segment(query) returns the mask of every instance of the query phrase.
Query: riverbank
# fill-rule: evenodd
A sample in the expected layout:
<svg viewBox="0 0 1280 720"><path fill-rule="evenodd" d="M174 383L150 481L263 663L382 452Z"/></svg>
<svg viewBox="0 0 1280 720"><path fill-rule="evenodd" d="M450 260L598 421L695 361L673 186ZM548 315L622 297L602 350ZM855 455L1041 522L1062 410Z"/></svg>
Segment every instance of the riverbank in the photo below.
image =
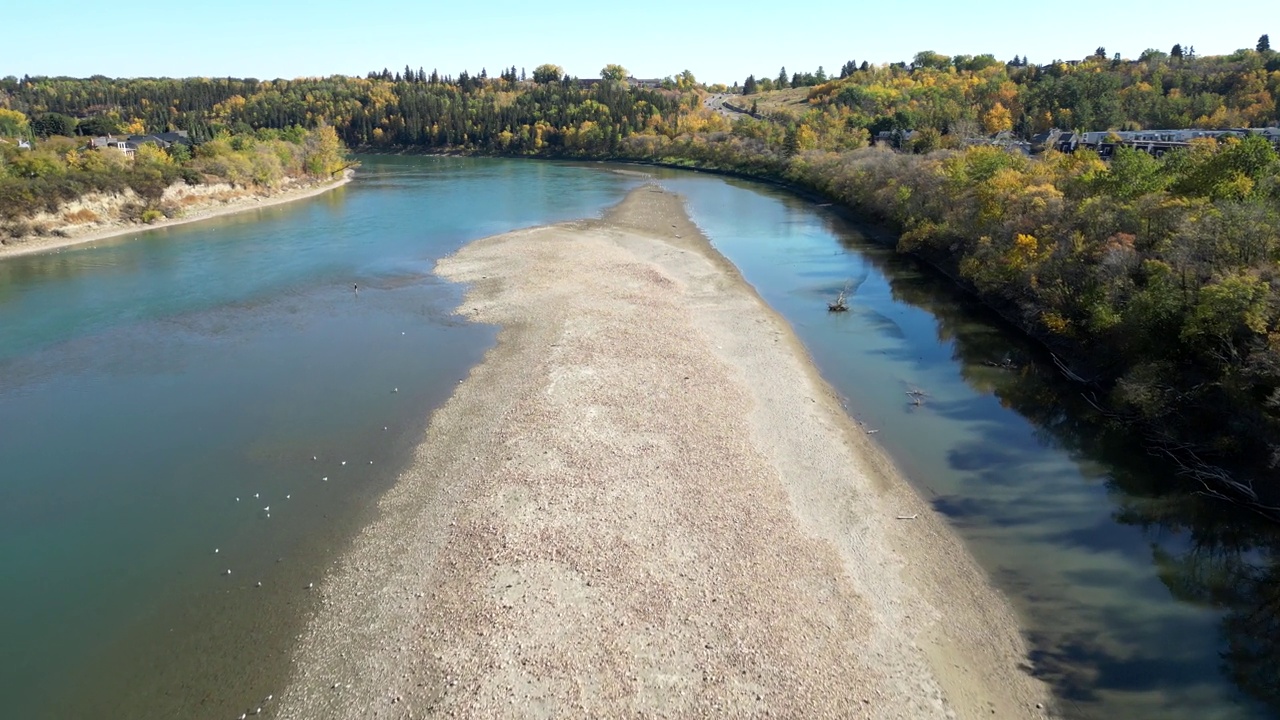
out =
<svg viewBox="0 0 1280 720"><path fill-rule="evenodd" d="M1014 616L952 533L895 471L890 461L846 415L785 322L770 310L689 221L678 198L650 184L637 190L603 219L532 229L477 241L438 265L438 274L473 285L459 311L472 320L502 325L498 344L433 417L414 465L382 500L381 514L318 589L323 607L300 642L293 684L283 696L279 717L707 715L1044 718L1048 692L1022 669L1029 661Z"/></svg>
<svg viewBox="0 0 1280 720"><path fill-rule="evenodd" d="M73 246L95 242L127 234L180 225L313 197L345 185L353 178L354 171L347 169L340 179L289 187L276 191L265 191L222 184L214 186L195 186L189 194L166 198L183 207L182 215L172 218L166 218L147 225L118 219L100 220L111 215L100 208L90 216L100 221L88 223L69 222L64 218L75 215L81 208L68 212L61 212L48 220L64 223L50 229L48 233L7 240L0 244L0 260L9 257L54 251ZM108 199L98 199L97 205L111 204Z"/></svg>

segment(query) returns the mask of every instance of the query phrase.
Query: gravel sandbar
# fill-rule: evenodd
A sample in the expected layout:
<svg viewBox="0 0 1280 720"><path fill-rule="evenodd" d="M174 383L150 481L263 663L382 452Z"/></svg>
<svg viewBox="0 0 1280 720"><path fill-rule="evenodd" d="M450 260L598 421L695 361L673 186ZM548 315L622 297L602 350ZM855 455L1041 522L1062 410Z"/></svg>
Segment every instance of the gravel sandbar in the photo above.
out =
<svg viewBox="0 0 1280 720"><path fill-rule="evenodd" d="M280 700L278 718L540 717L1047 718L1048 692L1029 672L1028 654L1012 612L943 521L914 493L881 450L849 418L790 330L689 221L680 198L652 184L638 188L602 219L535 228L479 240L439 263L437 274L471 285L459 314L502 327L497 345L434 415L412 466L382 500L379 516L318 588L323 606L300 641L292 684Z"/></svg>

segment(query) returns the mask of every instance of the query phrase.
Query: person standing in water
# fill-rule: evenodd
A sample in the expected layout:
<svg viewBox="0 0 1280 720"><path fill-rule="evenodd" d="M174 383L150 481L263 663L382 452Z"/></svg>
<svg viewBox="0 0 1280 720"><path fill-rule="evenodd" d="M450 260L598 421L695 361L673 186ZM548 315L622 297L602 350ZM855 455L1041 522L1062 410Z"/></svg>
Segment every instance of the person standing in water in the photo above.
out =
<svg viewBox="0 0 1280 720"><path fill-rule="evenodd" d="M358 298L358 284L353 284L353 291Z"/></svg>

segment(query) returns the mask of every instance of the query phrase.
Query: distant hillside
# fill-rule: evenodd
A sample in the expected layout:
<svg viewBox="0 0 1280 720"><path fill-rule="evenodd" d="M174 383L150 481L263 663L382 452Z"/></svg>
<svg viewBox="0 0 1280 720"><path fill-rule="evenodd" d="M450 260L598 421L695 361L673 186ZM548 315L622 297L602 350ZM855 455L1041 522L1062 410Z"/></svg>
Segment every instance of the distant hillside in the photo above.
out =
<svg viewBox="0 0 1280 720"><path fill-rule="evenodd" d="M1176 45L1169 53L1149 49L1134 61L1106 55L1103 48L1085 59L1038 66L1017 58L1005 63L989 55L949 57L928 51L917 53L911 63L877 66L846 64L839 77L819 82L820 74L793 74L781 90L781 77L767 80L748 79L744 104L756 103L761 111L802 112L808 108L835 108L848 123L871 130L930 128L946 134L962 128L991 133L1011 130L1024 137L1055 127L1087 131L1115 129L1260 127L1280 121L1280 58L1264 35L1255 50L1242 50L1228 56L1198 57Z"/></svg>
<svg viewBox="0 0 1280 720"><path fill-rule="evenodd" d="M654 128L675 117L681 91L692 88L689 82L667 90L632 87L624 80L587 84L562 78L557 69L536 81L521 81L506 73L498 78L421 76L335 77L297 80L207 79L10 78L0 82L0 106L25 113L38 134L102 134L126 131L181 129L200 141L223 131L242 133L264 128L314 127L322 119L335 128L346 145L368 147L417 147L518 153L542 151L549 145L599 144L606 148L622 137Z"/></svg>
<svg viewBox="0 0 1280 720"><path fill-rule="evenodd" d="M581 81L565 77L557 66L537 67L529 80L512 68L494 77L461 73L457 78L419 71L272 81L227 78L143 79L6 78L0 81L0 108L23 112L39 134L99 134L127 131L187 130L197 139L211 138L218 130L245 131L262 128L313 127L321 118L334 126L347 145L369 147L406 146L508 153L544 153L562 146L569 152L611 152L620 139L639 133L677 135L676 118L698 84L687 72L658 86L628 83L623 68L608 65L609 79ZM1280 123L1280 58L1264 35L1256 48L1227 56L1197 57L1192 49L1148 50L1135 60L1106 56L1104 49L1084 59L1037 66L1017 57L1005 63L989 55L947 57L930 51L918 52L911 62L877 66L847 62L837 77L805 72L765 79L747 78L738 105L765 115L776 113L798 120L817 112L851 130L925 129L956 137L1011 131L1025 138L1054 127L1071 130L1258 127Z"/></svg>

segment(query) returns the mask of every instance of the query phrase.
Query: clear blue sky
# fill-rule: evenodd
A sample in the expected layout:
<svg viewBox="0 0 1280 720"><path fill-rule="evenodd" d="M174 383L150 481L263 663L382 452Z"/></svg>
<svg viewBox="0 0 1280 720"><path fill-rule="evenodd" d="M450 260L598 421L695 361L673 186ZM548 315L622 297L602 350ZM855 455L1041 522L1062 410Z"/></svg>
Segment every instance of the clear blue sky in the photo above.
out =
<svg viewBox="0 0 1280 720"><path fill-rule="evenodd" d="M1280 30L1280 20L1266 12L1174 0L1150 7L1086 0L1070 3L975 4L939 1L855 3L843 0L707 2L696 0L649 0L632 4L595 0L418 2L334 2L330 0L225 0L209 3L64 1L42 8L29 4L4 10L6 30L0 45L0 75L223 76L270 78L365 73L372 69L438 68L442 74L515 66L528 68L552 61L578 77L595 77L604 63L621 63L639 77L661 77L689 69L702 81L731 83L750 74L773 77L780 69L837 71L846 60L878 62L907 61L918 51L928 49L950 55L992 53L1001 60L1024 54L1034 62L1081 58L1099 46L1132 58L1150 46L1166 51L1177 42L1207 56L1254 46L1260 34Z"/></svg>

